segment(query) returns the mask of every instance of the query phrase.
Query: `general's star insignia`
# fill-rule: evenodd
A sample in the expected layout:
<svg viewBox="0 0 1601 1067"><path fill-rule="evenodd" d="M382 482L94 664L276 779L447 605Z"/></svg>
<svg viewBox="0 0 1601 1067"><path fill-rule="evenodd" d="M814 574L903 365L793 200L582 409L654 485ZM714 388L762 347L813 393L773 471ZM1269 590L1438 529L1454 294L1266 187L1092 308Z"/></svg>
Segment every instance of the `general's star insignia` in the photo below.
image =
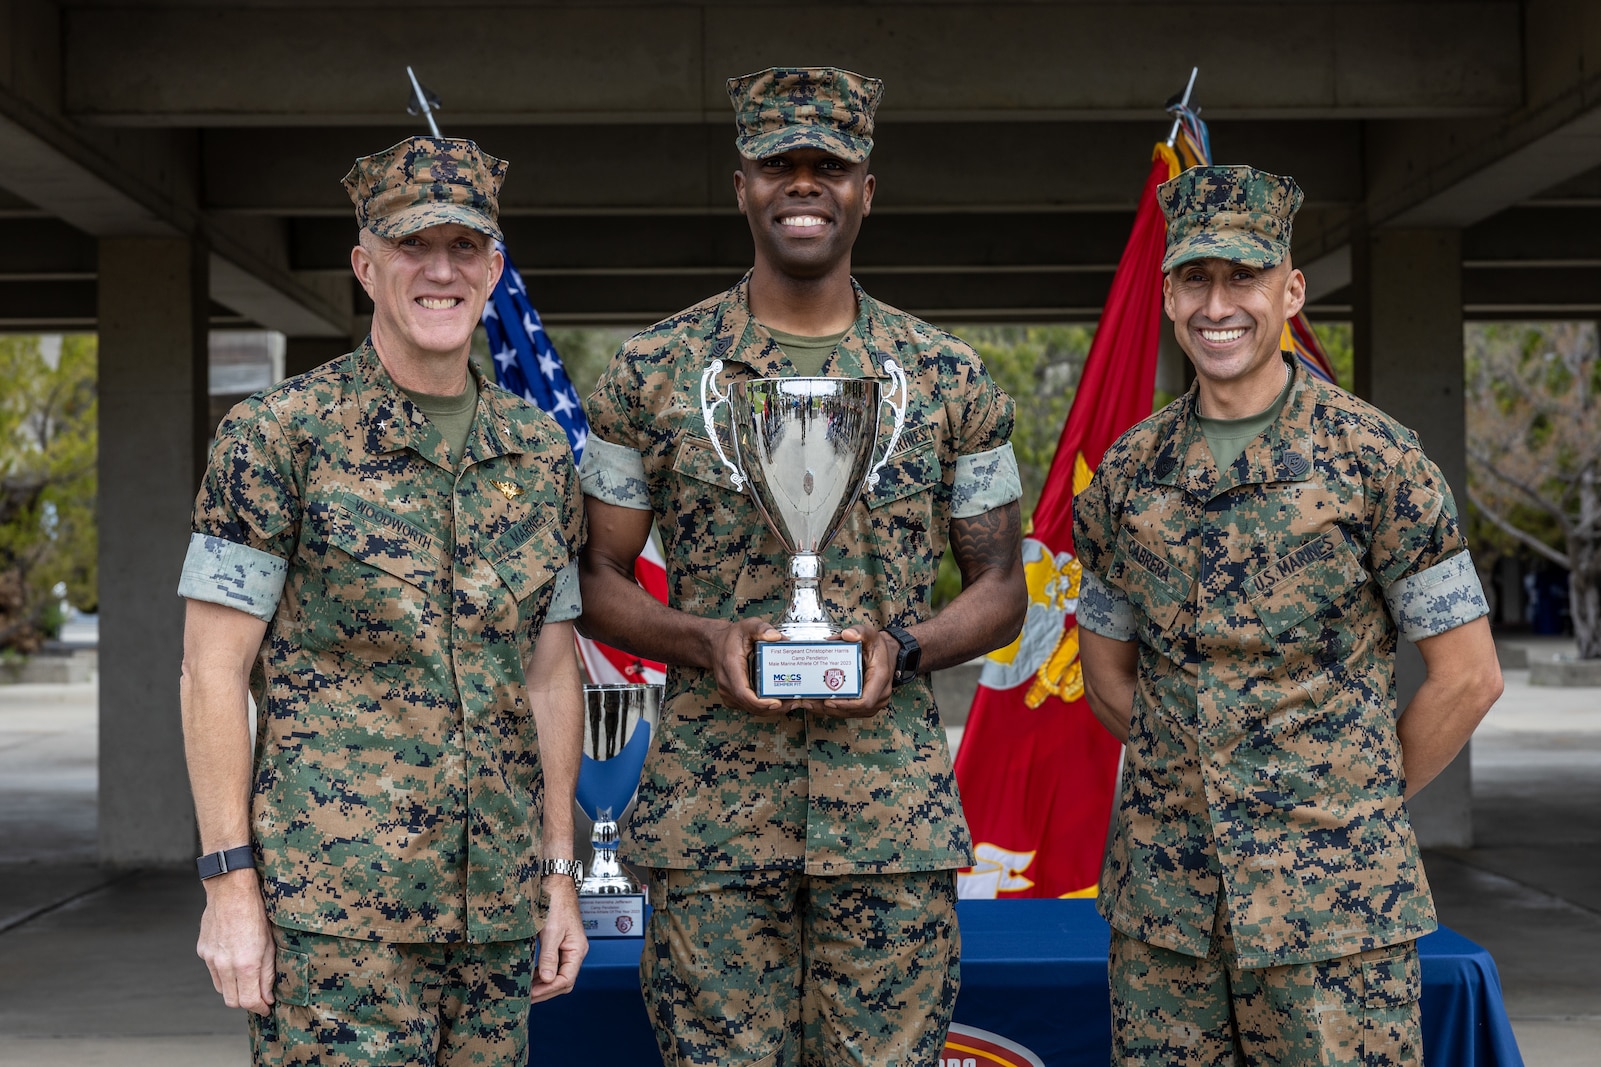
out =
<svg viewBox="0 0 1601 1067"><path fill-rule="evenodd" d="M492 484L509 500L515 500L524 493L524 489L519 485L514 482L501 480L492 480Z"/></svg>

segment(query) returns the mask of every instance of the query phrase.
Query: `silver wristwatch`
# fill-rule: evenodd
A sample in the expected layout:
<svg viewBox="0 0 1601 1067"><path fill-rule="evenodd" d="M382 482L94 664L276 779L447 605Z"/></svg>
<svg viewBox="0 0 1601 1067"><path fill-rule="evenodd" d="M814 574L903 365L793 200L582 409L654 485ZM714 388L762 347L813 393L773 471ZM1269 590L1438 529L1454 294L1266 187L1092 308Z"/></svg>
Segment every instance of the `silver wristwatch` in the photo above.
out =
<svg viewBox="0 0 1601 1067"><path fill-rule="evenodd" d="M562 875L571 877L576 885L581 883L583 878L583 864L575 859L543 859L541 865L541 878L553 875Z"/></svg>

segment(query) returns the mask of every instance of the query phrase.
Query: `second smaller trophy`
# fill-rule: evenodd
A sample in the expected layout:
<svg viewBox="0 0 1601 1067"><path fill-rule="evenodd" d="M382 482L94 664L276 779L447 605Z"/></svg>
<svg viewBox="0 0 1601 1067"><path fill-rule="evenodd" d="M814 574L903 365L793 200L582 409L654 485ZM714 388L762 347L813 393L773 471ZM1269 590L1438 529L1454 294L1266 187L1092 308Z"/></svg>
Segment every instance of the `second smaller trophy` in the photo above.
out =
<svg viewBox="0 0 1601 1067"><path fill-rule="evenodd" d="M663 692L658 684L585 685L584 750L577 788L577 802L592 822L593 859L578 892L585 934L590 938L643 937L645 894L618 860L619 818L635 795Z"/></svg>

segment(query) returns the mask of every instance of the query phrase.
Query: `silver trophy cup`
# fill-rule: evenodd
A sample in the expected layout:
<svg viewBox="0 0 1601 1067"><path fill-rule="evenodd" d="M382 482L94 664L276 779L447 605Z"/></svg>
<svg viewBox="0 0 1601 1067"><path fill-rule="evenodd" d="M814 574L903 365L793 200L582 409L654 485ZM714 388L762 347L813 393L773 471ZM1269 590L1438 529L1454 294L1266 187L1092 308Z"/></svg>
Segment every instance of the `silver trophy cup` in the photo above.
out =
<svg viewBox="0 0 1601 1067"><path fill-rule="evenodd" d="M584 686L584 752L577 790L577 802L593 823L592 842L594 853L590 868L578 890L585 895L639 893L638 885L617 859L619 831L617 818L634 797L663 692L660 685L617 684Z"/></svg>
<svg viewBox="0 0 1601 1067"><path fill-rule="evenodd" d="M772 378L735 381L724 395L715 384L723 365L719 359L702 372L702 409L705 428L735 487L749 491L761 515L790 555L791 594L785 611L775 624L786 640L756 645L753 683L759 696L784 698L851 697L861 693L861 653L859 644L831 642L842 630L821 601L821 553L835 537L861 491L876 484L879 470L891 455L905 421L906 378L892 359L884 365L899 394L885 399L874 379L812 378ZM882 404L889 403L895 417L884 456L873 464ZM728 405L734 461L729 460L715 422L715 408Z"/></svg>

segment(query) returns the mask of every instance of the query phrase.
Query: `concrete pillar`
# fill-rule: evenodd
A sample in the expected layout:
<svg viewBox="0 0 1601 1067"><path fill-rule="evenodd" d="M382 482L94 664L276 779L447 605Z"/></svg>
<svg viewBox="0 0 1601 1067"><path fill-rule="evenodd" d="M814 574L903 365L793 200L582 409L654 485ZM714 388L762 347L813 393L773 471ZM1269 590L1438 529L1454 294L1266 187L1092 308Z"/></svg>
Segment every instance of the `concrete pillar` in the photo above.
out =
<svg viewBox="0 0 1601 1067"><path fill-rule="evenodd" d="M178 684L182 652L183 602L175 593L189 534L189 518L203 463L207 390L207 255L204 247L188 239L110 238L100 240L98 280L100 465L99 566L100 596L99 836L102 863L120 867L188 864L197 852L197 834L182 745Z"/></svg>
<svg viewBox="0 0 1601 1067"><path fill-rule="evenodd" d="M1356 392L1417 433L1427 454L1442 469L1461 511L1466 501L1464 370L1460 229L1379 229L1353 240L1354 348ZM1420 842L1426 847L1469 847L1472 843L1470 751L1466 746L1455 761L1426 789L1408 803ZM1402 639L1397 659L1397 699L1403 708L1426 676L1417 647Z"/></svg>
<svg viewBox="0 0 1601 1067"><path fill-rule="evenodd" d="M352 350L353 346L347 339L338 337L288 337L285 341L284 364L284 377L292 377L309 371Z"/></svg>

